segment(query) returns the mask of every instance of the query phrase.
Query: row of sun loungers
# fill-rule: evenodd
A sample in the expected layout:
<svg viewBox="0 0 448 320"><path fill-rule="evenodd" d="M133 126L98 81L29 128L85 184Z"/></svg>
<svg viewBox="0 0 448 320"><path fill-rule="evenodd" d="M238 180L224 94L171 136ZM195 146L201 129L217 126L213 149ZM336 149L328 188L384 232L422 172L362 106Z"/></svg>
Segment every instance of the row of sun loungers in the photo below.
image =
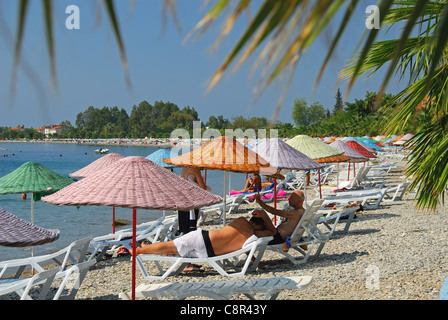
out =
<svg viewBox="0 0 448 320"><path fill-rule="evenodd" d="M191 296L203 296L215 299L227 299L236 294L244 294L250 298L256 293L264 293L264 299L275 299L282 290L303 289L312 282L312 277L297 277L291 278L275 277L253 280L243 279L247 272L255 271L266 250L275 251L294 264L304 264L312 257L319 257L325 245L334 235L339 224L345 222L342 233L347 233L358 210L378 207L382 201L394 201L402 198L408 184L403 183L393 187L385 187L381 178L391 170L392 166L387 165L366 170L361 167L358 172L359 177L354 179L349 189L343 192L323 192L323 199L316 199L309 206L290 238L289 247L285 249L284 244L274 245L267 244L273 237L261 238L232 253L210 258L184 258L177 256L167 256L142 254L136 257L136 264L147 283L139 285L136 290L137 298L155 298L170 297L174 299L184 299ZM62 279L58 289L51 299L74 298L88 270L110 250L122 246L129 249L133 230L127 229L100 237L78 240L54 254L24 259L0 262L0 295L16 292L21 299L31 299L37 296L30 294L30 289L36 285L41 287L36 299L47 299L55 279ZM239 279L228 281L211 281L196 283L152 283L180 273L188 263L208 263L222 276ZM138 226L137 241L147 240L154 242L171 240L176 237L177 223L177 214ZM208 208L202 208L199 222L202 226L207 218L216 223L221 222L224 211L222 203ZM253 195L243 194L228 197L226 205L226 215L238 209L241 204ZM356 204L341 210L334 210L331 204L356 202ZM69 294L66 288L68 279L75 275L77 279ZM280 185L280 189L295 188L301 184L289 184L284 180ZM148 273L149 264L156 265L159 274L155 275ZM29 277L21 277L24 271L33 269L37 273ZM334 171L334 167L322 172L325 180ZM130 293L123 293L118 296L122 299L129 299ZM372 170L380 175L367 174Z"/></svg>
<svg viewBox="0 0 448 320"><path fill-rule="evenodd" d="M34 286L39 285L40 289L36 298L38 300L51 299L55 300L66 299L74 299L90 267L97 262L95 258L88 259L86 255L87 249L92 238L86 238L75 241L66 247L54 253L27 258L0 262L0 296L15 293L18 295L21 300L33 300L34 294L31 294L31 290ZM61 281L56 292L50 290L56 279ZM21 277L25 271L33 275L29 277ZM74 285L68 284L74 281Z"/></svg>

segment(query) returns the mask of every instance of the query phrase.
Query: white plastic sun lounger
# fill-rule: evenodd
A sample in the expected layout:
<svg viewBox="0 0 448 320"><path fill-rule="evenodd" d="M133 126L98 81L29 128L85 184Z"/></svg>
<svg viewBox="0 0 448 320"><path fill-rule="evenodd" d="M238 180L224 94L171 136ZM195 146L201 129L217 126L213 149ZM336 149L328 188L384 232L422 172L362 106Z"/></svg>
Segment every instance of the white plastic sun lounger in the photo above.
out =
<svg viewBox="0 0 448 320"><path fill-rule="evenodd" d="M364 209L373 209L377 208L382 201L385 195L390 190L390 186L389 188L378 189L370 191L365 193L355 194L350 195L350 194L345 195L343 191L340 195L334 196L329 196L325 198L324 204L334 203L343 204L341 203L357 202L362 205Z"/></svg>
<svg viewBox="0 0 448 320"><path fill-rule="evenodd" d="M321 199L315 199L313 202L303 215L296 227L291 236L291 245L288 251L284 251L284 243L278 244L268 245L266 250L271 250L281 254L294 264L302 264L307 262L313 251L314 247L318 246L315 255L314 253L315 258L319 256L324 246L328 242L329 237L321 233L318 228L317 224L321 214L318 211L324 201ZM296 258L288 252L293 249L303 255L301 258ZM304 245L309 246L307 250L301 249Z"/></svg>
<svg viewBox="0 0 448 320"><path fill-rule="evenodd" d="M72 266L62 272L60 267L58 267L42 271L29 278L9 278L0 280L0 296L10 294L15 292L21 300L33 300L32 296L30 293L31 289L37 286L40 286L36 300L46 300L52 295L52 291L50 290L55 279L63 278L61 282L58 286L58 289L51 299L54 300L70 300L74 299L90 267L96 263L95 258Z"/></svg>
<svg viewBox="0 0 448 320"><path fill-rule="evenodd" d="M86 258L86 253L92 237L88 237L80 240L76 240L66 247L56 252L44 255L31 257L27 258L4 261L0 262L0 279L13 275L14 278L18 278L22 275L23 271L33 268L37 272L41 272L45 270L44 267L54 263L60 266L61 270L64 271L67 267L67 263L77 264L83 262Z"/></svg>
<svg viewBox="0 0 448 320"><path fill-rule="evenodd" d="M130 249L132 241L133 232L132 231L126 231L113 233L106 235L93 238L90 243L89 248L92 252L91 253L91 257L96 257L97 260L101 260L104 255L106 254L107 250L111 250L118 246L124 246L128 249ZM163 222L164 218L162 217L150 224L143 227L138 228L136 234L136 240L139 241L143 239L150 238L151 242L155 241L154 238L158 239L162 230Z"/></svg>
<svg viewBox="0 0 448 320"><path fill-rule="evenodd" d="M207 263L211 265L221 276L238 277L244 276L246 272L250 272L256 269L266 249L268 242L274 238L272 237L262 237L248 244L241 249L230 253L213 257L199 258L189 258L177 256L171 256L148 254L139 254L136 259L136 264L141 272L145 280L150 281L163 280L170 275L177 275L190 263L196 264ZM160 275L156 276L150 275L147 271L143 261L151 261L156 265ZM244 264L241 268L238 267L240 260L240 256L245 257ZM171 265L165 272L163 264L167 263ZM236 272L228 272L226 269L226 265L235 271ZM255 259L250 268L249 266L253 257L256 258Z"/></svg>
<svg viewBox="0 0 448 320"><path fill-rule="evenodd" d="M318 211L323 214L327 214L326 216L322 216L319 220L318 223L323 225L329 230L328 237L331 238L335 231L336 227L338 223L343 221L346 223L344 229L340 232L345 234L348 233L351 223L353 222L356 211L361 207L357 206L355 207L351 207L341 210L330 210L326 213L324 210ZM341 217L345 216L348 215L348 218L345 220L341 220Z"/></svg>
<svg viewBox="0 0 448 320"><path fill-rule="evenodd" d="M202 208L201 209L200 217L198 219L198 225L203 225L205 221L209 218L216 223L222 222L223 217L224 203L222 202L217 204ZM226 215L228 215L235 210L237 210L241 204L245 196L244 194L238 194L236 195L232 195L227 197L226 202Z"/></svg>
<svg viewBox="0 0 448 320"><path fill-rule="evenodd" d="M33 300L29 294L30 290L36 285L41 284L42 286L37 300L41 300L45 299L56 274L59 270L58 268L54 268L36 274L30 278L19 279L13 278L4 279L0 280L0 296L10 294L14 292L18 294L21 300Z"/></svg>
<svg viewBox="0 0 448 320"><path fill-rule="evenodd" d="M152 299L171 298L171 300L182 300L192 296L203 297L219 300L228 300L234 295L238 295L242 294L252 300L255 300L254 294L260 293L264 295L264 300L275 300L282 290L296 290L306 288L312 281L312 276L302 276L300 277L279 277L259 279L221 281L194 282L176 283L149 284L142 284L136 288L136 299L150 298ZM129 293L119 293L119 299L130 300L131 294Z"/></svg>

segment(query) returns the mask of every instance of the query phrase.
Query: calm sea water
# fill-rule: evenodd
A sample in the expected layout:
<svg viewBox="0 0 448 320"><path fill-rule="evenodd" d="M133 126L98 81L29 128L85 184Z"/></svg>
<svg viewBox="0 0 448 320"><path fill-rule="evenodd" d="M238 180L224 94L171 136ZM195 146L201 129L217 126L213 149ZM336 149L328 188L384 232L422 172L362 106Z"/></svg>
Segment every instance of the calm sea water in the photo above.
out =
<svg viewBox="0 0 448 320"><path fill-rule="evenodd" d="M66 246L73 241L84 237L105 235L112 232L112 207L89 206L77 208L70 206L55 206L39 201L34 204L34 223L41 227L60 230L60 238L52 243L34 247L34 255L44 254L58 250ZM18 143L0 143L0 148L6 148L7 152L0 149L0 177L12 172L25 162L35 161L63 175L67 175L84 167L102 156L93 152L100 146L74 144ZM31 222L31 205L30 201L31 195L28 195L27 200L21 200L21 194L14 194L10 195L0 195L0 208ZM109 146L110 152L118 153L124 156L141 156L146 157L158 149L154 147L128 146ZM207 183L212 189L212 193L222 196L224 188L223 179L224 175L223 171L216 171L208 170L207 175ZM26 257L30 256L31 248L13 248L0 246L0 261ZM246 178L245 174L232 173L227 178L228 188L242 189ZM154 220L162 216L163 211L137 210L138 223ZM116 208L116 219L123 219L132 221L132 210L123 208ZM173 171L178 175L181 169L176 167ZM127 224L126 228L132 226Z"/></svg>

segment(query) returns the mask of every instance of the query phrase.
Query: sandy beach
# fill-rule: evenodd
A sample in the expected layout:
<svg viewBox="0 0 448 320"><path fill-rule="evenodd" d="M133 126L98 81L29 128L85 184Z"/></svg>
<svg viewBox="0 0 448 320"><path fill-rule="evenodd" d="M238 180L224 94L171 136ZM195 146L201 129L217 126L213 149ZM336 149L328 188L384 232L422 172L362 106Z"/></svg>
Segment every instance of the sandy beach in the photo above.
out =
<svg viewBox="0 0 448 320"><path fill-rule="evenodd" d="M262 259L263 265L256 272L246 274L246 278L265 278L279 276L297 276L304 275L314 277L311 285L302 290L283 291L276 299L287 300L430 300L438 299L440 289L448 273L446 258L448 254L447 238L448 228L446 221L447 207L441 207L433 212L422 212L417 210L413 204L413 194L408 194L400 201L384 202L376 209L366 210L358 214L351 226L348 234L337 233L327 242L318 258L311 257L306 264L295 265L268 249ZM131 264L129 256L111 257L98 262L88 273L76 298L80 300L117 300L119 293L131 291ZM163 282L177 282L227 280L208 265L203 264L204 271L184 273L178 276L170 276ZM388 184L393 185L401 179L405 162L399 162L396 169L388 174ZM256 205L246 204L228 218L229 220L241 216L247 216ZM137 285L144 282L141 273L137 270ZM373 287L371 280L374 274L379 281ZM204 229L220 227L205 223ZM147 271L156 273L155 267L148 266ZM345 223L340 223L336 231L341 231Z"/></svg>

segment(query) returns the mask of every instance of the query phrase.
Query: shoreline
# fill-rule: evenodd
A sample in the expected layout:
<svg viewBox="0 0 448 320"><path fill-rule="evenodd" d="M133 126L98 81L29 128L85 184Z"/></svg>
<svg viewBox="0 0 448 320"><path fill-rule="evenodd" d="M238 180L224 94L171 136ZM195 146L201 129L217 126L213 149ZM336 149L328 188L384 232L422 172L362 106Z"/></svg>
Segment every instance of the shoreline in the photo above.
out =
<svg viewBox="0 0 448 320"><path fill-rule="evenodd" d="M57 140L0 140L0 143L37 143L60 144L66 144L87 145L110 146L125 146L148 147L170 148L174 147L173 145L154 143L128 141L115 143L116 142L94 141L84 141L78 142L80 141L75 141L63 140L65 141ZM85 140L91 140L90 138Z"/></svg>

